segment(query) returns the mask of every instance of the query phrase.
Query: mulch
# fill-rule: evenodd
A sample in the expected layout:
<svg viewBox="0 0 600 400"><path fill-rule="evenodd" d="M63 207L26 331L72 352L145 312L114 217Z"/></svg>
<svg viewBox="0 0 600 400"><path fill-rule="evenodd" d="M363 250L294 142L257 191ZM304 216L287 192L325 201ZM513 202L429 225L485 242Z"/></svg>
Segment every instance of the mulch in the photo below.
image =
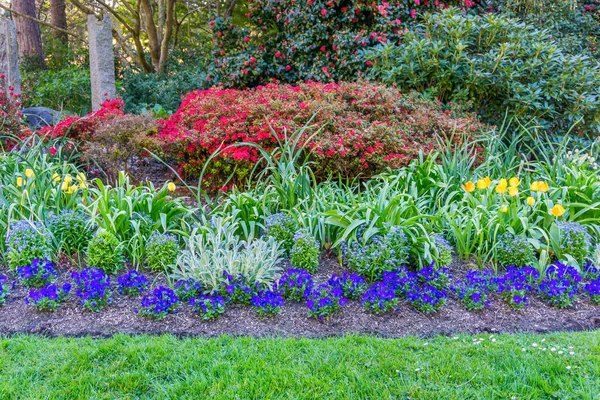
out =
<svg viewBox="0 0 600 400"><path fill-rule="evenodd" d="M250 307L235 305L227 306L225 314L215 321L203 322L187 304L180 305L176 313L167 316L164 320L156 321L139 316L134 312L139 306L141 296L133 297L124 296L113 290L113 303L98 313L83 310L75 296L71 294L68 300L55 312L39 312L24 302L29 290L18 282L7 299L7 304L0 309L0 335L11 335L24 333L51 336L79 336L106 337L116 334L160 334L169 333L180 336L196 336L213 337L223 335L263 337L297 337L318 338L353 334L370 335L389 338L413 335L424 337L459 334L498 333L573 331L600 329L600 306L595 305L581 294L576 304L569 309L561 310L548 305L535 296L531 296L531 305L522 311L514 311L496 294L492 295L490 308L482 311L469 312L455 299L450 297L445 307L430 316L416 311L407 304L402 304L397 311L382 315L375 315L365 312L358 301L350 301L341 312L322 322L308 316L305 303L285 302L280 315L267 318L259 318ZM324 257L315 280L323 282L333 273L343 273L343 269L334 258ZM454 276L462 276L469 266L457 262L450 267ZM153 285L167 284L163 276L153 276L149 278ZM57 283L69 280L70 272L62 269Z"/></svg>

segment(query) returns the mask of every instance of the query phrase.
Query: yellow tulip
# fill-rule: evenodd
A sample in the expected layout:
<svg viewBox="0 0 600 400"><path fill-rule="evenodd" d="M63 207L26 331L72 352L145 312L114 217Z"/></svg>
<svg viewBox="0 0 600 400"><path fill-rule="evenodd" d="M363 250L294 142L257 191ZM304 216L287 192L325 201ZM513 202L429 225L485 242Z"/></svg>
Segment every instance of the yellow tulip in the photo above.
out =
<svg viewBox="0 0 600 400"><path fill-rule="evenodd" d="M527 203L527 205L531 206L535 203L535 199L533 197L529 196L526 201Z"/></svg>
<svg viewBox="0 0 600 400"><path fill-rule="evenodd" d="M548 183L546 182L539 182L539 189L537 189L541 192L545 192L544 193L548 191L549 189Z"/></svg>
<svg viewBox="0 0 600 400"><path fill-rule="evenodd" d="M531 191L539 191L539 186L541 182L537 181L535 181L531 183L530 188Z"/></svg>
<svg viewBox="0 0 600 400"><path fill-rule="evenodd" d="M508 210L508 206L506 205L504 205L498 210L502 213L506 213Z"/></svg>
<svg viewBox="0 0 600 400"><path fill-rule="evenodd" d="M21 177L17 177L16 182L16 183L18 187L22 187L23 185L23 178Z"/></svg>
<svg viewBox="0 0 600 400"><path fill-rule="evenodd" d="M506 179L502 178L499 182L495 189L496 192L500 194L501 194L505 193L507 189L507 184L508 186Z"/></svg>
<svg viewBox="0 0 600 400"><path fill-rule="evenodd" d="M69 189L69 183L65 181L64 181L61 186L61 190L66 191L70 190Z"/></svg>
<svg viewBox="0 0 600 400"><path fill-rule="evenodd" d="M508 192L509 196L514 197L518 195L519 191L517 187L515 187L511 186L508 190Z"/></svg>
<svg viewBox="0 0 600 400"><path fill-rule="evenodd" d="M31 169L26 169L25 171L25 175L27 178L31 178L35 175L33 170Z"/></svg>
<svg viewBox="0 0 600 400"><path fill-rule="evenodd" d="M539 181L535 181L530 185L530 189L533 191L547 192L549 188L547 182Z"/></svg>
<svg viewBox="0 0 600 400"><path fill-rule="evenodd" d="M65 183L67 183L67 185L71 183L73 179L70 175L65 175L64 180Z"/></svg>
<svg viewBox="0 0 600 400"><path fill-rule="evenodd" d="M520 180L516 177L512 177L511 179L510 177L509 183L510 187L514 187L515 188L519 186L520 184Z"/></svg>
<svg viewBox="0 0 600 400"><path fill-rule="evenodd" d="M550 210L550 214L551 214L556 217L558 217L562 216L565 212L566 211L564 207L559 204L557 204L551 209Z"/></svg>
<svg viewBox="0 0 600 400"><path fill-rule="evenodd" d="M68 193L71 194L75 193L78 189L77 185L71 185L68 189Z"/></svg>
<svg viewBox="0 0 600 400"><path fill-rule="evenodd" d="M59 174L58 173L54 173L52 176L52 180L57 183L61 180L61 178Z"/></svg>
<svg viewBox="0 0 600 400"><path fill-rule="evenodd" d="M77 180L81 182L86 182L86 180L87 180L85 175L81 172L77 174Z"/></svg>
<svg viewBox="0 0 600 400"><path fill-rule="evenodd" d="M176 190L176 186L173 182L169 182L167 186L167 187L170 192L174 192Z"/></svg>
<svg viewBox="0 0 600 400"><path fill-rule="evenodd" d="M491 187L492 182L489 176L486 176L486 177L479 179L477 183L477 188L480 189L487 189L490 185Z"/></svg>

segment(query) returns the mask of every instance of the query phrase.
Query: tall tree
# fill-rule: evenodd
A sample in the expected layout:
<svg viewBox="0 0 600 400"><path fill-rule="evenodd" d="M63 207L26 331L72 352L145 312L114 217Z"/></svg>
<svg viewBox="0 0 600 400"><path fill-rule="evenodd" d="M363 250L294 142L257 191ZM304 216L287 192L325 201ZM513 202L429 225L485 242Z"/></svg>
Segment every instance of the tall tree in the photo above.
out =
<svg viewBox="0 0 600 400"><path fill-rule="evenodd" d="M17 40L19 51L19 56L21 60L28 59L37 66L41 68L45 68L45 62L40 29L38 23L33 20L37 16L35 0L14 0L12 6L15 11L13 18L15 22L17 34Z"/></svg>
<svg viewBox="0 0 600 400"><path fill-rule="evenodd" d="M66 31L67 29L67 22L66 7L65 0L49 0L49 8L51 20L51 24L56 27L60 28ZM55 30L54 35L57 40L66 47L68 44L68 34L63 31L59 31Z"/></svg>

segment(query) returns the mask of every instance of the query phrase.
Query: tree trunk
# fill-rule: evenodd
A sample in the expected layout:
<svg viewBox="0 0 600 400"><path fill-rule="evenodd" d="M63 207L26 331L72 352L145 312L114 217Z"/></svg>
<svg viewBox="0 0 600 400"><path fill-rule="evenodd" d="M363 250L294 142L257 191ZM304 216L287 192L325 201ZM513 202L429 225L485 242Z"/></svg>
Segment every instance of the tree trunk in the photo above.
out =
<svg viewBox="0 0 600 400"><path fill-rule="evenodd" d="M32 66L44 69L45 63L40 30L39 25L33 21L13 14L13 18L15 22L17 33L17 41L20 60L27 60L31 62ZM33 18L37 18L35 0L13 0L13 4L12 8L17 12L27 15Z"/></svg>
<svg viewBox="0 0 600 400"><path fill-rule="evenodd" d="M51 24L62 29L67 30L67 21L65 0L49 0L50 5L49 9L51 17ZM60 43L66 47L68 46L68 35L64 32L57 31L53 31L54 36Z"/></svg>

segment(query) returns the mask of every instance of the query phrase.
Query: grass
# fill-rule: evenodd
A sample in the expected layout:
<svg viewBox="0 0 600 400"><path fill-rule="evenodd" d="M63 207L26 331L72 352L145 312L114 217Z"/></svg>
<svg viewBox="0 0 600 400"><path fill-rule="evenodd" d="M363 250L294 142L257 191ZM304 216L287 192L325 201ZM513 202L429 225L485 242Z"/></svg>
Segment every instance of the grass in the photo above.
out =
<svg viewBox="0 0 600 400"><path fill-rule="evenodd" d="M600 332L580 332L543 335L491 335L444 337L425 339L411 337L393 340L368 337L348 337L324 339L264 339L221 337L216 339L118 335L108 339L76 338L47 338L32 336L16 336L0 339L0 399L55 399L129 399L146 398L169 399L280 399L597 399L600 395Z"/></svg>

